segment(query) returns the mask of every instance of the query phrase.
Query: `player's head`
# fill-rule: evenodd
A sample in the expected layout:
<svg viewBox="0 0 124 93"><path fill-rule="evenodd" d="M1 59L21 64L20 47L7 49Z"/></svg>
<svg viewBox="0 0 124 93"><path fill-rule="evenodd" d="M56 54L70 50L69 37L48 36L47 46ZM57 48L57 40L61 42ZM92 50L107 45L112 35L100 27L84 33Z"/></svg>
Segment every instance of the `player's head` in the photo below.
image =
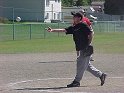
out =
<svg viewBox="0 0 124 93"><path fill-rule="evenodd" d="M73 14L73 19L74 23L78 23L82 20L83 16L80 12L74 13L76 12L71 12L72 16Z"/></svg>

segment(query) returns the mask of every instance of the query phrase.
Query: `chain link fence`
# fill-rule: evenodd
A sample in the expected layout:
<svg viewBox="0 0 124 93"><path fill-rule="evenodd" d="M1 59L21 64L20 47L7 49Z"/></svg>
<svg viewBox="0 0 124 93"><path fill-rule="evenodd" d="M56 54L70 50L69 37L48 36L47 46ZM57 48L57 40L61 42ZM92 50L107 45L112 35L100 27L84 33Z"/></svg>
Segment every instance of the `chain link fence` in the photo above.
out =
<svg viewBox="0 0 124 93"><path fill-rule="evenodd" d="M52 28L63 28L67 27L71 25L71 23L17 23L15 24L0 24L0 41L9 40L20 40L35 39L43 39L53 37L65 36L65 33L50 33L46 31L46 29L49 25ZM93 25L94 32L124 32L124 22L120 21L97 21L99 22L94 22Z"/></svg>
<svg viewBox="0 0 124 93"><path fill-rule="evenodd" d="M124 21L98 21L97 23L97 21L93 23L93 27L95 32L124 32Z"/></svg>
<svg viewBox="0 0 124 93"><path fill-rule="evenodd" d="M70 25L69 23L25 23L21 24L0 24L0 41L7 40L19 40L34 39L42 39L46 38L55 37L63 36L66 34L62 33L50 33L46 31L46 27L47 29L48 27L49 26L53 28L64 28Z"/></svg>

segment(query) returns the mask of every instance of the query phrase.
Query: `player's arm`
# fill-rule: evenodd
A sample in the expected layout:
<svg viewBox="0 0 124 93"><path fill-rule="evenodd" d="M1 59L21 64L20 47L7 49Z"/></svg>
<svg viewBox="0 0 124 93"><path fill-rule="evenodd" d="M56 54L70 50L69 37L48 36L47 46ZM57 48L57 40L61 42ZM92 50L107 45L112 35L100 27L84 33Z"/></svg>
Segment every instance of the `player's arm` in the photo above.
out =
<svg viewBox="0 0 124 93"><path fill-rule="evenodd" d="M91 32L89 36L88 35L89 39L89 43L91 44L94 36L94 32L91 24L90 26L90 30Z"/></svg>
<svg viewBox="0 0 124 93"><path fill-rule="evenodd" d="M93 36L93 32L90 32L88 36L89 42L90 45L92 42Z"/></svg>
<svg viewBox="0 0 124 93"><path fill-rule="evenodd" d="M91 24L90 27L89 25L91 32L92 30L92 34L94 34L93 28Z"/></svg>
<svg viewBox="0 0 124 93"><path fill-rule="evenodd" d="M90 28L90 29L92 32L93 35L94 33L93 29L92 24L88 18L87 18L86 22Z"/></svg>
<svg viewBox="0 0 124 93"><path fill-rule="evenodd" d="M93 36L93 32L89 26L88 25L84 25L84 28L88 35L89 45L92 43Z"/></svg>
<svg viewBox="0 0 124 93"><path fill-rule="evenodd" d="M49 27L48 27L47 31L50 32L66 32L66 30L64 29L53 29Z"/></svg>

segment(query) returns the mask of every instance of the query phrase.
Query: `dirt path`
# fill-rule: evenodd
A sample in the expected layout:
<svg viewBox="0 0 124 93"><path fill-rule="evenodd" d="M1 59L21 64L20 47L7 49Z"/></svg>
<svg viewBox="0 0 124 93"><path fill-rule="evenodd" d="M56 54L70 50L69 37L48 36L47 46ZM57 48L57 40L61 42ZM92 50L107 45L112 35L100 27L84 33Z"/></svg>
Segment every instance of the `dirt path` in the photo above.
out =
<svg viewBox="0 0 124 93"><path fill-rule="evenodd" d="M50 93L48 92L57 93L123 93L124 91L124 64L124 55L118 54L112 55L114 54L95 54L94 57L95 61L91 63L99 69L107 73L108 77L106 83L103 87L99 86L100 82L99 79L98 79L94 77L90 74L86 72L84 78L83 78L81 83L81 87L77 88L66 88L66 85L72 81L75 75L76 68L76 64L75 59L76 59L76 55L73 51L73 53L52 53L32 54L0 54L0 93Z"/></svg>

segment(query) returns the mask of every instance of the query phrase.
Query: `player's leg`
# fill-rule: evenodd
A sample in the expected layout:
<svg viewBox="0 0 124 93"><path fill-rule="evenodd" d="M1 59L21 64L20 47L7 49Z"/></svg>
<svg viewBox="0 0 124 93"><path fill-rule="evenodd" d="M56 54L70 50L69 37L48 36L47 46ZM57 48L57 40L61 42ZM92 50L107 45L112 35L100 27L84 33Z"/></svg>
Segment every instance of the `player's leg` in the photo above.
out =
<svg viewBox="0 0 124 93"><path fill-rule="evenodd" d="M90 56L85 57L83 54L83 51L79 51L79 55L77 59L77 69L76 76L74 80L71 84L67 85L67 87L79 87L80 85L80 80L82 79L84 72L87 68L90 61Z"/></svg>
<svg viewBox="0 0 124 93"><path fill-rule="evenodd" d="M75 80L76 81L80 82L80 81L82 78L85 71L85 69L86 71L89 63L90 57L90 56L85 57L83 56L79 56L77 60L77 70Z"/></svg>
<svg viewBox="0 0 124 93"><path fill-rule="evenodd" d="M101 87L105 82L105 80L107 75L94 67L89 61L89 64L87 70L88 71L94 75L96 77L100 78L101 82Z"/></svg>
<svg viewBox="0 0 124 93"><path fill-rule="evenodd" d="M102 72L94 67L89 61L89 64L87 70L88 71L94 75L96 77L100 77L102 74Z"/></svg>

